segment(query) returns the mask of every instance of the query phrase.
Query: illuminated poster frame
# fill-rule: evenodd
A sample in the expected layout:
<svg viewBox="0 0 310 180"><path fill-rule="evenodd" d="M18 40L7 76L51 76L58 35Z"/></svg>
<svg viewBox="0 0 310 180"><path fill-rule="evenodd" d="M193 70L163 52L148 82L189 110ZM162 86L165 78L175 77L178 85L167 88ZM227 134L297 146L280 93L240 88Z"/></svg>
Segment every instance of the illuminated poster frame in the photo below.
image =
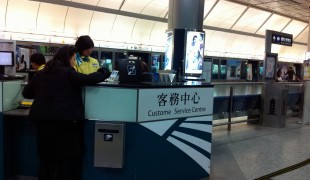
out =
<svg viewBox="0 0 310 180"><path fill-rule="evenodd" d="M227 61L226 70L227 71L226 75L226 79L229 80L240 80L241 74L241 60L232 59L228 59Z"/></svg>
<svg viewBox="0 0 310 180"><path fill-rule="evenodd" d="M264 67L265 73L264 71L265 78L266 80L271 79L269 80L274 80L276 75L276 67L278 55L273 53L266 53L265 60L265 69Z"/></svg>
<svg viewBox="0 0 310 180"><path fill-rule="evenodd" d="M184 67L184 74L187 75L201 75L203 72L203 61L204 57L205 41L205 32L203 31L187 31L186 34L185 50Z"/></svg>
<svg viewBox="0 0 310 180"><path fill-rule="evenodd" d="M162 66L164 70L170 70L172 69L173 61L173 42L174 38L173 37L173 32L171 31L169 31L165 34L167 34L167 39L165 49L165 57L163 61L163 66Z"/></svg>

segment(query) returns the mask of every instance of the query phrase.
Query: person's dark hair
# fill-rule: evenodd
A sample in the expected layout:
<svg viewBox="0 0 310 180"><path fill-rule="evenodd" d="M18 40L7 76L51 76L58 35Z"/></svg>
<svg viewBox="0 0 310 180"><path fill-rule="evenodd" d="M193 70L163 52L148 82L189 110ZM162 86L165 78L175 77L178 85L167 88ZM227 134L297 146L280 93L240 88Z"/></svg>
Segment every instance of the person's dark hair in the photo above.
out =
<svg viewBox="0 0 310 180"><path fill-rule="evenodd" d="M46 60L43 54L39 53L35 53L31 55L30 58L30 63L34 63L38 65L42 65L46 63Z"/></svg>
<svg viewBox="0 0 310 180"><path fill-rule="evenodd" d="M83 35L85 36L80 36L77 40L75 44L75 46L77 50L79 53L80 54L82 55L82 52L87 49L94 48L94 43L92 39L87 35Z"/></svg>
<svg viewBox="0 0 310 180"><path fill-rule="evenodd" d="M66 45L59 48L56 52L54 56L51 60L47 62L45 68L43 69L47 72L51 71L55 66L57 64L67 67L71 67L70 60L72 57L76 52L76 48L73 46Z"/></svg>
<svg viewBox="0 0 310 180"><path fill-rule="evenodd" d="M195 44L194 40L197 39L197 35L194 35L192 39L192 46L196 45Z"/></svg>
<svg viewBox="0 0 310 180"><path fill-rule="evenodd" d="M141 71L144 72L149 72L149 68L147 63L145 61L141 60L140 59L141 63Z"/></svg>

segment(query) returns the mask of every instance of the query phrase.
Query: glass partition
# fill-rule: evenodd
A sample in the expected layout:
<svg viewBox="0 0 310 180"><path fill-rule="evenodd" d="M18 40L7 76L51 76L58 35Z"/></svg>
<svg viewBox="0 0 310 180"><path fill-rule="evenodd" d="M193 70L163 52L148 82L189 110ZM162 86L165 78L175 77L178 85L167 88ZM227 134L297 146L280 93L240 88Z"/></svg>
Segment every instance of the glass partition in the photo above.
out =
<svg viewBox="0 0 310 180"><path fill-rule="evenodd" d="M219 79L219 60L217 59L213 59L212 66L212 80L216 80Z"/></svg>
<svg viewBox="0 0 310 180"><path fill-rule="evenodd" d="M213 83L214 87L214 106L213 115L214 125L227 123L228 117L231 111L232 123L240 121L246 121L250 119L254 116L259 117L261 105L261 96L263 83L248 83ZM230 111L230 95L232 92L232 108Z"/></svg>
<svg viewBox="0 0 310 180"><path fill-rule="evenodd" d="M213 123L215 126L220 125L227 125L229 121L228 120L230 115L232 124L242 122L246 122L254 120L259 120L262 109L261 102L264 97L261 96L263 88L265 84L264 82L241 82L239 83L235 82L233 83L221 82L214 83L214 100L213 119ZM288 90L287 105L287 109L286 116L302 116L303 106L304 86L302 82L282 82ZM230 100L232 100L231 109L230 108Z"/></svg>
<svg viewBox="0 0 310 180"><path fill-rule="evenodd" d="M221 60L220 65L220 79L222 79L226 80L227 73L227 69L226 64L227 66L227 60Z"/></svg>
<svg viewBox="0 0 310 180"><path fill-rule="evenodd" d="M23 80L14 80L12 81L6 81L2 82L2 86L3 86L2 90L3 100L3 112L18 108L19 103L23 98L21 93L23 88L22 85Z"/></svg>
<svg viewBox="0 0 310 180"><path fill-rule="evenodd" d="M109 51L100 51L100 55L99 62L101 67L104 67L108 69L112 72L113 68L113 60L112 62L113 58L113 52Z"/></svg>
<svg viewBox="0 0 310 180"><path fill-rule="evenodd" d="M288 90L287 107L287 115L302 115L303 107L303 95L304 95L303 91L304 87L303 83L287 83L285 85Z"/></svg>
<svg viewBox="0 0 310 180"><path fill-rule="evenodd" d="M3 100L3 96L2 91L3 87L2 89L3 85L3 82L0 82L0 112L3 112L3 103L1 103Z"/></svg>

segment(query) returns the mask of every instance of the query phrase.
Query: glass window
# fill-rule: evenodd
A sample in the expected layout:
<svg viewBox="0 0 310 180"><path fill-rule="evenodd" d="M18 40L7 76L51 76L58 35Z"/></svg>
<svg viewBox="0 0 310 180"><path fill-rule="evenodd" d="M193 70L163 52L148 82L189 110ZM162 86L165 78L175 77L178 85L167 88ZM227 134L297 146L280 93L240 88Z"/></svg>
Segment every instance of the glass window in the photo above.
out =
<svg viewBox="0 0 310 180"><path fill-rule="evenodd" d="M101 51L100 53L100 57L99 62L101 67L104 67L110 70L111 71L113 70L112 65L113 53L108 51Z"/></svg>
<svg viewBox="0 0 310 180"><path fill-rule="evenodd" d="M227 73L227 69L226 64L227 66L227 60L221 60L220 65L220 79L226 79Z"/></svg>
<svg viewBox="0 0 310 180"><path fill-rule="evenodd" d="M98 50L92 50L92 52L90 56L98 60L99 59Z"/></svg>
<svg viewBox="0 0 310 180"><path fill-rule="evenodd" d="M219 60L217 59L213 59L212 66L212 79L219 79Z"/></svg>

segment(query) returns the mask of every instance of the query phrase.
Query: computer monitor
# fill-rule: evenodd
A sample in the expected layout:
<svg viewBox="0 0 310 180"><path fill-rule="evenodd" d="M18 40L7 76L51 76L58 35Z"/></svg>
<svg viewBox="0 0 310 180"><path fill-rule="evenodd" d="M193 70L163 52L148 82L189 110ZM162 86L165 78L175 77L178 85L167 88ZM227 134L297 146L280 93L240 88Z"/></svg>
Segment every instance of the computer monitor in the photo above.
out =
<svg viewBox="0 0 310 180"><path fill-rule="evenodd" d="M187 31L186 34L185 54L184 63L184 75L187 76L199 76L202 74L203 68L204 48L205 33L204 32L194 31Z"/></svg>
<svg viewBox="0 0 310 180"><path fill-rule="evenodd" d="M142 81L142 70L141 65L142 67L140 60L134 59L117 59L116 61L116 65L117 69L119 72L119 82L122 83L138 83Z"/></svg>
<svg viewBox="0 0 310 180"><path fill-rule="evenodd" d="M0 66L14 66L14 52L10 51L0 51Z"/></svg>

